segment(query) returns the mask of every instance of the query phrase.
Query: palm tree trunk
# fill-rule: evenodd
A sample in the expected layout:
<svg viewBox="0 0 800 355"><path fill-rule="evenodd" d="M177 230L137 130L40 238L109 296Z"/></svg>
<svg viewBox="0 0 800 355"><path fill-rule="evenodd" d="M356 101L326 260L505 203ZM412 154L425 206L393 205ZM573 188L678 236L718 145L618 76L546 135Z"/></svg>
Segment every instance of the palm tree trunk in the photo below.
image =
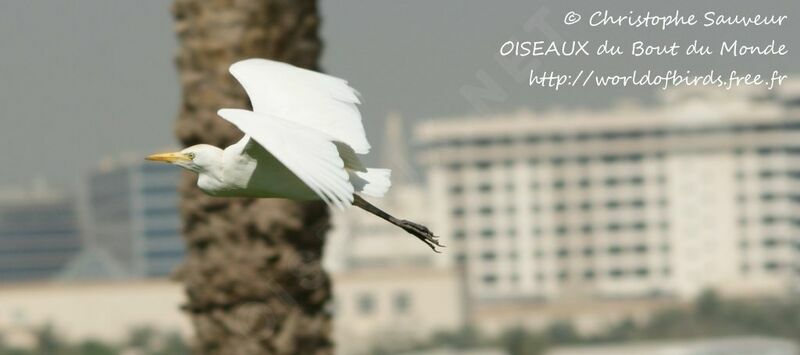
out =
<svg viewBox="0 0 800 355"><path fill-rule="evenodd" d="M328 228L329 214L322 203L299 203L282 200L213 198L203 195L195 186L195 175L186 173L181 186L183 229L187 245L187 258L175 276L185 284L188 302L185 308L191 316L196 333L195 349L198 354L332 354L331 319L325 307L331 295L329 279L321 267L323 236ZM176 135L185 146L202 143L224 146L234 143L242 134L215 114L222 107L248 107L248 100L244 92L227 71L228 66L238 60L251 57L273 58L307 68L316 68L321 45L317 32L319 21L315 0L175 0L173 10L181 46L176 60L183 89L183 99L176 127Z"/></svg>

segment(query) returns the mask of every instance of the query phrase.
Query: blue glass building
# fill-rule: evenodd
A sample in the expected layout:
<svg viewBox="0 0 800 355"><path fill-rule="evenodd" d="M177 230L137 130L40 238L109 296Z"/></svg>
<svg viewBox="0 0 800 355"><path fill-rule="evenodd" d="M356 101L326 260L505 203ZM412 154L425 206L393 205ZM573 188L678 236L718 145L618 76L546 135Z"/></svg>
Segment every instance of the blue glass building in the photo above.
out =
<svg viewBox="0 0 800 355"><path fill-rule="evenodd" d="M125 269L127 273L134 277L167 277L182 260L184 255L184 247L181 239L178 186L180 178L180 170L171 166L136 162L107 166L92 173L89 178L88 188L90 212L96 245L110 253L117 263Z"/></svg>
<svg viewBox="0 0 800 355"><path fill-rule="evenodd" d="M0 196L0 282L17 282L53 279L61 270L81 249L81 233L77 209L74 198L62 195L47 189L38 188L33 191L16 191L11 195Z"/></svg>

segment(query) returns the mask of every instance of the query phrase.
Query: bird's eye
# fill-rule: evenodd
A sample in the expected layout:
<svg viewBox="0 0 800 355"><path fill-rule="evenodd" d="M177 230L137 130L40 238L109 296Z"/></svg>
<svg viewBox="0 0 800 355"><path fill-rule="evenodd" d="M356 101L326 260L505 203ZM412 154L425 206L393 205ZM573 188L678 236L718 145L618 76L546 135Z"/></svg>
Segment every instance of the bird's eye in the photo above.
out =
<svg viewBox="0 0 800 355"><path fill-rule="evenodd" d="M190 159L194 159L196 155L195 153L188 153L187 155Z"/></svg>

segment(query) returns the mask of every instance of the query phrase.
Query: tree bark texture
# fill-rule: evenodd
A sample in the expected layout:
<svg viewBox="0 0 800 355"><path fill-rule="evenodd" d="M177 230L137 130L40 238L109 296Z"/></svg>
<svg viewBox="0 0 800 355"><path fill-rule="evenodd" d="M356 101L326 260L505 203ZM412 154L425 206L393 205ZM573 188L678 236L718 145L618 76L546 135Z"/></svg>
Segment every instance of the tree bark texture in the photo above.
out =
<svg viewBox="0 0 800 355"><path fill-rule="evenodd" d="M331 296L330 282L321 265L322 248L330 217L323 203L302 203L273 199L230 199L207 197L196 186L196 175L186 173L181 184L183 229L187 248L186 260L175 274L185 285L188 301L185 307L193 322L196 338L193 345L197 354L332 354L331 321L326 305ZM219 108L250 108L245 92L228 72L228 67L238 60L255 57L275 59L311 69L316 69L322 44L318 36L319 17L315 0L175 0L172 8L180 46L176 61L183 92L181 107L176 126L176 136L186 146L202 143L225 147L241 138L241 132L215 114Z"/></svg>

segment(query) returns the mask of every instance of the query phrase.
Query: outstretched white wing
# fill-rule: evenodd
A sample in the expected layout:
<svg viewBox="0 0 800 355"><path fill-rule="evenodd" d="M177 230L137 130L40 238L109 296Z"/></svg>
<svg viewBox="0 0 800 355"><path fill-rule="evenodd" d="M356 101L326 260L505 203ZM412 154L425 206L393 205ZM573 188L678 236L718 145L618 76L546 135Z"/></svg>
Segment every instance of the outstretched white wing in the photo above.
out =
<svg viewBox="0 0 800 355"><path fill-rule="evenodd" d="M370 148L361 119L361 115L356 105L360 103L357 93L345 80L283 63L264 59L247 59L233 64L230 68L231 73L245 89L251 101L254 112L272 115L315 129L348 145L358 154L367 154Z"/></svg>
<svg viewBox="0 0 800 355"><path fill-rule="evenodd" d="M352 204L354 190L332 137L320 132L290 121L285 120L271 115L238 109L220 109L217 114L235 125L273 155L324 201L330 205L343 209Z"/></svg>

